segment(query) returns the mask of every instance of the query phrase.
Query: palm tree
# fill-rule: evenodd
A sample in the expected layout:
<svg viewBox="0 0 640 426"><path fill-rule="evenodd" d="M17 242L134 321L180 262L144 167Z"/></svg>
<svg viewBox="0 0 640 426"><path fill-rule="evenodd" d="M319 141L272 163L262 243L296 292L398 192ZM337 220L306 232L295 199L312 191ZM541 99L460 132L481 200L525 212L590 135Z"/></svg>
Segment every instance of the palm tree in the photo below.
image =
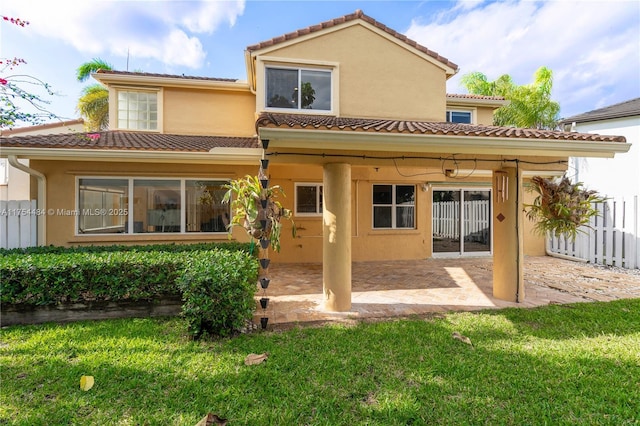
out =
<svg viewBox="0 0 640 426"><path fill-rule="evenodd" d="M84 88L78 102L76 109L85 120L85 125L89 131L98 131L108 129L109 121L109 114L108 109L109 105L108 98L108 89L101 85L96 83ZM103 60L95 57L93 60L82 64L78 67L76 76L78 81L83 82L87 80L93 72L100 70L113 70L112 66Z"/></svg>
<svg viewBox="0 0 640 426"><path fill-rule="evenodd" d="M83 82L87 80L91 75L93 73L101 69L104 70L113 70L113 66L103 60L99 58L95 58L88 62L83 63L77 68L77 72L76 77L79 82Z"/></svg>
<svg viewBox="0 0 640 426"><path fill-rule="evenodd" d="M109 107L108 90L100 84L92 84L84 88L78 101L76 109L85 120L85 126L88 131L94 131L107 130L109 122Z"/></svg>
<svg viewBox="0 0 640 426"><path fill-rule="evenodd" d="M525 128L548 129L556 129L560 105L556 102L551 100L552 82L552 71L545 67L541 67L535 72L533 83L525 85L516 85L508 74L504 74L494 81L488 81L486 75L477 71L463 76L461 82L467 89L469 93L487 96L502 96L511 103L496 110L494 117L494 125L503 126L513 126Z"/></svg>

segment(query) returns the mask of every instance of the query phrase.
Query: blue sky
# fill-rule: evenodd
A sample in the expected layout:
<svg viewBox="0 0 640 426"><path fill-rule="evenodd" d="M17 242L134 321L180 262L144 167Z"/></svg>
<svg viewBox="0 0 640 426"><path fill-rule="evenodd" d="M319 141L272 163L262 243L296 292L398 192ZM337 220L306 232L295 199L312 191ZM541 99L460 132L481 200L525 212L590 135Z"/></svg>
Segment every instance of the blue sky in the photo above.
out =
<svg viewBox="0 0 640 426"><path fill-rule="evenodd" d="M561 104L561 116L566 117L640 96L640 1L618 1L461 1L189 1L3 0L0 6L1 15L21 18L31 23L23 28L0 21L0 58L23 57L28 63L10 70L0 70L1 78L13 74L28 74L49 83L58 95L45 97L50 101L48 109L61 117L74 119L77 98L85 84L75 81L75 69L82 63L97 57L105 60L119 70L245 79L244 49L249 45L361 9L366 14L458 64L461 71L448 82L448 93L466 93L459 83L460 76L473 71L483 72L492 80L507 72L519 84L530 83L537 67L546 66L554 71L553 99Z"/></svg>

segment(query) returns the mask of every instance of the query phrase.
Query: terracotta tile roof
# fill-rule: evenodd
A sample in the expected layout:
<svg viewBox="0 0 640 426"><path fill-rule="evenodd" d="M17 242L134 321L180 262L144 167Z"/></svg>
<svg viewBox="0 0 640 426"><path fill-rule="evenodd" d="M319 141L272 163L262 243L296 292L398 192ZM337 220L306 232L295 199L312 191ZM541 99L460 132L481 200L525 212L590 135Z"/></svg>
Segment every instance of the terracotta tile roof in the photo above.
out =
<svg viewBox="0 0 640 426"><path fill-rule="evenodd" d="M102 74L137 76L149 77L170 78L192 80L216 81L225 82L237 82L237 79L225 78L204 77L166 74L157 73L137 72L120 71L112 70L103 70L101 69L96 72Z"/></svg>
<svg viewBox="0 0 640 426"><path fill-rule="evenodd" d="M463 124L440 122L411 121L387 119L352 118L318 115L285 114L275 113L261 113L256 123L256 127L319 130L344 131L382 133L418 134L429 135L440 135L444 137L470 137L528 139L548 139L562 141L620 142L627 142L623 136L604 136L592 134L531 129Z"/></svg>
<svg viewBox="0 0 640 426"><path fill-rule="evenodd" d="M412 47L457 71L458 65L412 40L370 17L366 15L360 10L356 10L354 13L330 20L314 25L261 42L257 44L251 45L246 48L250 52L268 47L309 34L346 23L355 20L360 19L372 25Z"/></svg>
<svg viewBox="0 0 640 426"><path fill-rule="evenodd" d="M255 148L259 147L257 138L245 137L203 136L179 135L139 132L106 131L91 133L74 133L43 135L17 136L9 138L4 137L0 138L0 147L75 149L110 150L172 151L181 152L207 152L211 149L218 147L241 148Z"/></svg>
<svg viewBox="0 0 640 426"><path fill-rule="evenodd" d="M505 98L500 96L490 96L471 94L451 94L447 93L446 96L448 98L470 99L489 100L494 100L501 101L505 100Z"/></svg>
<svg viewBox="0 0 640 426"><path fill-rule="evenodd" d="M595 121L636 116L640 116L640 98L636 98L630 100L580 114L561 120L560 124L571 123L575 122L578 123Z"/></svg>

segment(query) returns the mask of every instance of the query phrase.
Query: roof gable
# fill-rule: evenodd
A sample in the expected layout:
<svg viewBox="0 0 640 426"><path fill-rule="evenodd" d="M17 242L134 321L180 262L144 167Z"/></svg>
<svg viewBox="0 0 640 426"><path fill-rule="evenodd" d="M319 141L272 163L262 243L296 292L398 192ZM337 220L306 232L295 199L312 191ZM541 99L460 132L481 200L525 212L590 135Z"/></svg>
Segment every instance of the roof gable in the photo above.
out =
<svg viewBox="0 0 640 426"><path fill-rule="evenodd" d="M273 49L282 47L287 44L292 44L301 42L310 38L314 38L325 34L328 32L354 25L361 25L388 38L407 49L419 54L428 60L438 65L446 71L448 75L453 75L458 72L458 66L446 58L414 41L370 17L364 14L361 10L357 10L356 12L337 18L314 25L261 42L247 47L246 49L251 55L267 53Z"/></svg>

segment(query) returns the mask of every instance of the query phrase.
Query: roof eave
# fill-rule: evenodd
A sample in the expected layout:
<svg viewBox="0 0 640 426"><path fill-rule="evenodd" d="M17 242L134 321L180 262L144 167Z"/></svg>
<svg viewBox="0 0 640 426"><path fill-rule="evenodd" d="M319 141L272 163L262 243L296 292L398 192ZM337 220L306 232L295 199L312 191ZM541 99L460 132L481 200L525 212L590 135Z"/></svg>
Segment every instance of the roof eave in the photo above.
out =
<svg viewBox="0 0 640 426"><path fill-rule="evenodd" d="M446 99L446 104L449 105L479 106L484 106L496 108L507 105L511 102L507 100L501 100L464 98L447 96Z"/></svg>
<svg viewBox="0 0 640 426"><path fill-rule="evenodd" d="M94 149L50 148L3 147L1 157L14 155L20 158L35 160L105 161L155 163L210 164L247 165L257 165L262 157L262 148L239 148L217 147L207 152L134 150Z"/></svg>
<svg viewBox="0 0 640 426"><path fill-rule="evenodd" d="M599 157L612 158L616 154L628 152L632 144L618 142L566 141L551 139L531 139L497 138L474 136L461 136L393 133L345 132L329 130L285 129L264 127L259 129L260 139L270 139L269 148L313 149L317 150L320 145L323 150L388 151L400 153L425 153L495 155L533 156L552 157L564 156L569 157Z"/></svg>
<svg viewBox="0 0 640 426"><path fill-rule="evenodd" d="M92 77L104 85L125 85L174 87L210 89L237 91L249 91L250 87L248 82L244 81L225 81L190 79L185 79L178 77L163 77L142 75L97 73L93 73Z"/></svg>

